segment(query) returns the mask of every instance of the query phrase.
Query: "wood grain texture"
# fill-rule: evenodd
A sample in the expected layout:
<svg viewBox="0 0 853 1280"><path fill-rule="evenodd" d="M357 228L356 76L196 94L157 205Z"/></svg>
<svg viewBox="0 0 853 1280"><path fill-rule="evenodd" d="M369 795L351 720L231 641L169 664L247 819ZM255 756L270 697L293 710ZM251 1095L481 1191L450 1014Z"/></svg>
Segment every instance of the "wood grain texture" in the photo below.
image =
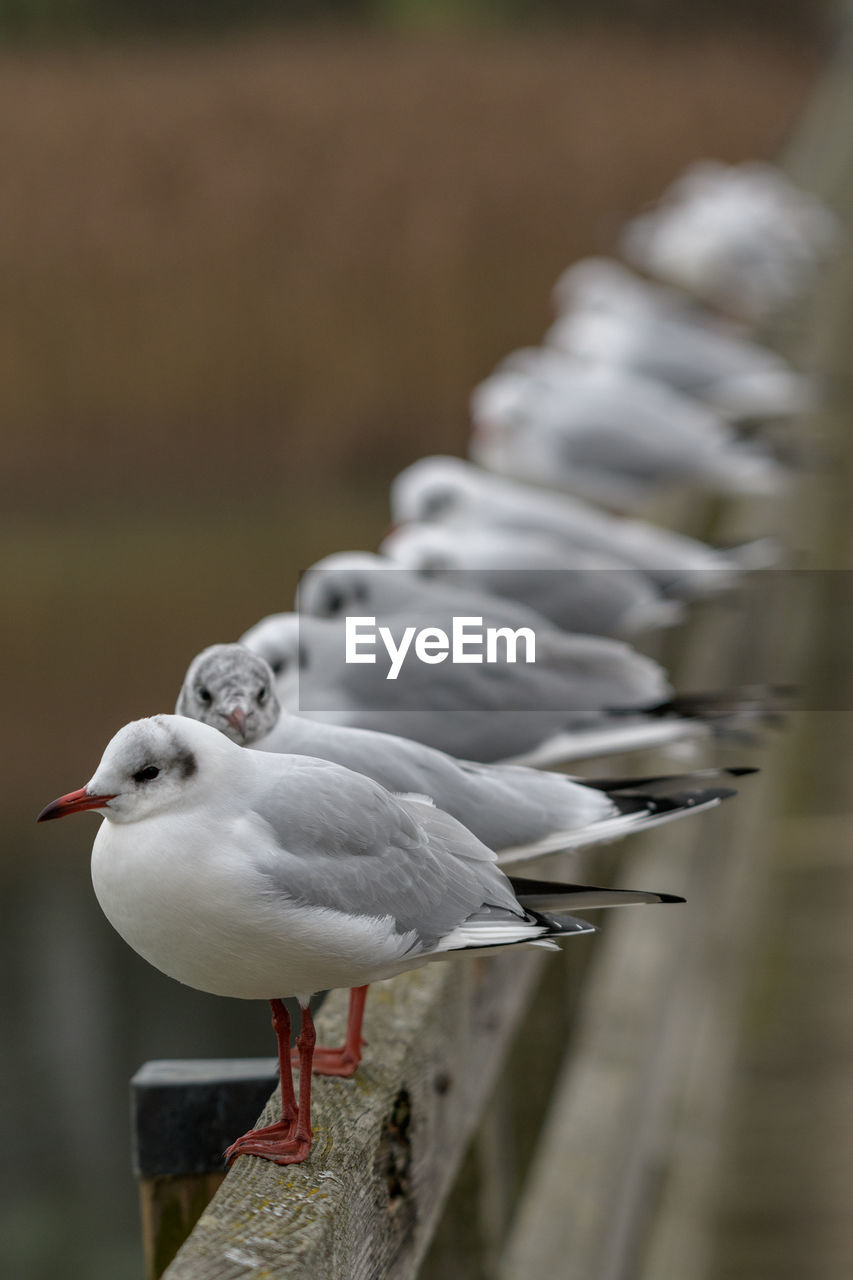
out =
<svg viewBox="0 0 853 1280"><path fill-rule="evenodd" d="M713 1273L732 1102L737 1082L739 1040L753 988L759 936L777 876L778 851L785 844L787 795L797 776L801 715L793 715L789 733L769 740L759 755L747 753L764 770L719 817L697 827L681 845L687 911L680 919L681 937L647 929L635 915L619 920L595 960L580 1016L579 1047L566 1061L531 1174L498 1274L501 1280L524 1280L531 1274L558 1274L562 1280L652 1280L683 1276L698 1280ZM672 656L680 688L738 685L757 654L769 663L783 655L789 670L803 672L814 636L818 583L799 582L800 592L774 590L772 573L753 580L739 617L716 606L696 619ZM810 551L820 565L827 478L815 473L780 501L719 503L714 516L714 534L723 543L777 530L783 544ZM844 93L848 118L853 100L850 72L853 44L847 41L845 75L833 68L790 150L792 170L815 178L823 165L825 181L812 183L823 196L852 165L853 145L828 141ZM647 842L647 852L629 863L649 886L684 832L673 830ZM801 364L811 314L802 312L800 332L787 331L785 345ZM670 873L662 883L679 891Z"/></svg>
<svg viewBox="0 0 853 1280"><path fill-rule="evenodd" d="M241 1280L249 1275L294 1280L340 1277L344 1280L389 1280L412 1275L429 1243L445 1197L481 1115L516 1024L548 956L521 952L493 958L466 957L407 974L372 987L364 1025L368 1046L361 1069L351 1081L315 1079L314 1148L305 1164L282 1168L253 1157L240 1158L166 1274L169 1280ZM332 1043L343 1034L346 993L335 993L318 1019L318 1032ZM267 1123L279 1113L279 1098L274 1094L261 1122Z"/></svg>

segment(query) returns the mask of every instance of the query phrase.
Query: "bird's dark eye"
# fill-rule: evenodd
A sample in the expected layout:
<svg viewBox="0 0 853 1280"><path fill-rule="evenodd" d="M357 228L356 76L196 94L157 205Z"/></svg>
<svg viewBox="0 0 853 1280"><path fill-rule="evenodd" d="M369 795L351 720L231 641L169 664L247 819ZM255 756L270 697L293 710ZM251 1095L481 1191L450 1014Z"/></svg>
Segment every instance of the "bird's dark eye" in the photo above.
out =
<svg viewBox="0 0 853 1280"><path fill-rule="evenodd" d="M155 766L151 765L138 770L133 776L134 781L138 783L145 783L154 779L159 775L160 770Z"/></svg>
<svg viewBox="0 0 853 1280"><path fill-rule="evenodd" d="M210 705L212 701L212 696L209 690L204 686L200 686L198 689L198 698L206 705Z"/></svg>
<svg viewBox="0 0 853 1280"><path fill-rule="evenodd" d="M256 696L257 703L262 706L265 702L268 694L268 690L266 686L262 686L259 690Z"/></svg>
<svg viewBox="0 0 853 1280"><path fill-rule="evenodd" d="M435 518L444 512L452 505L453 495L447 490L437 490L424 497L422 504L422 518L428 521Z"/></svg>
<svg viewBox="0 0 853 1280"><path fill-rule="evenodd" d="M327 594L326 605L328 614L332 616L336 615L343 611L346 603L344 595L339 591L335 589L331 589Z"/></svg>
<svg viewBox="0 0 853 1280"><path fill-rule="evenodd" d="M285 668L285 659L280 658L270 662L270 668L275 676L279 676Z"/></svg>

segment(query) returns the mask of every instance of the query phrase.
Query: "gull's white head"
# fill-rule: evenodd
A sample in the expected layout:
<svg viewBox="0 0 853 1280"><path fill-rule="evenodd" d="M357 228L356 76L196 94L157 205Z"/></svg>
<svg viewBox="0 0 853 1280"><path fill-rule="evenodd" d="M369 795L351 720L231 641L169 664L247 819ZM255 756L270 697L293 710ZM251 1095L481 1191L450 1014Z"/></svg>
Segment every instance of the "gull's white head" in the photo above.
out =
<svg viewBox="0 0 853 1280"><path fill-rule="evenodd" d="M265 659L278 683L293 678L306 663L307 657L304 645L300 642L300 615L290 612L269 615L253 626L240 637L239 644Z"/></svg>
<svg viewBox="0 0 853 1280"><path fill-rule="evenodd" d="M590 376L589 369L561 349L550 346L517 350L505 358L494 372L474 389L470 399L472 426L475 439L491 446L508 442L531 427L537 428L552 420L561 421L578 391L584 391Z"/></svg>
<svg viewBox="0 0 853 1280"><path fill-rule="evenodd" d="M615 259L588 257L575 262L564 271L554 286L553 295L556 311L562 312L573 307L597 310L632 304L642 286L633 272Z"/></svg>
<svg viewBox="0 0 853 1280"><path fill-rule="evenodd" d="M400 473L391 484L390 494L392 518L396 524L413 521L436 522L453 519L457 512L466 508L471 497L478 490L481 473L472 463L449 456L432 456L418 460Z"/></svg>
<svg viewBox="0 0 853 1280"><path fill-rule="evenodd" d="M305 571L299 584L296 595L296 606L302 613L315 617L334 618L354 614L370 613L376 607L374 581L377 574L396 567L384 557L370 552L342 552L327 556Z"/></svg>
<svg viewBox="0 0 853 1280"><path fill-rule="evenodd" d="M472 428L475 433L506 434L528 422L532 406L535 401L536 389L523 355L514 360L510 357L492 374L475 388L470 397L470 408Z"/></svg>
<svg viewBox="0 0 853 1280"><path fill-rule="evenodd" d="M267 661L241 644L220 644L206 648L190 664L177 701L176 713L210 725L240 745L248 745L267 735L277 724L281 709L274 687L275 677Z"/></svg>
<svg viewBox="0 0 853 1280"><path fill-rule="evenodd" d="M209 797L217 778L229 772L234 763L235 746L210 727L180 716L159 715L126 724L110 741L94 774L85 787L61 797L46 807L39 816L38 821L47 821L85 810L97 810L112 822L134 822L177 807L185 808L203 797Z"/></svg>
<svg viewBox="0 0 853 1280"><path fill-rule="evenodd" d="M465 559L460 550L460 534L451 527L425 523L407 523L393 530L381 543L382 551L399 567L426 575L443 573L450 570L460 570L466 568ZM463 536L468 539L476 533L476 527L472 530L466 530Z"/></svg>

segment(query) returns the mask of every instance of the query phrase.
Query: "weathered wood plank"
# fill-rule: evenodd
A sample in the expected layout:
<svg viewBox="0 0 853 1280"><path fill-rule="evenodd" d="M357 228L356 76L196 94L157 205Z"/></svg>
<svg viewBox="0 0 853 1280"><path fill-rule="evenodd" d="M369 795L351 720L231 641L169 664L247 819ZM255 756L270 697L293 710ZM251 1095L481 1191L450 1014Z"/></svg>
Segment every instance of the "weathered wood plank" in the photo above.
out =
<svg viewBox="0 0 853 1280"><path fill-rule="evenodd" d="M234 1135L250 1127L278 1078L278 1058L212 1060L164 1060L148 1062L131 1079L131 1102L134 1170L139 1180L142 1235L147 1280L158 1280L176 1254L225 1176L223 1152Z"/></svg>
<svg viewBox="0 0 853 1280"><path fill-rule="evenodd" d="M265 1103L278 1078L278 1057L242 1059L196 1059L156 1060L145 1063L131 1080L133 1164L136 1175L147 1178L224 1172L222 1153L238 1128L249 1126Z"/></svg>
<svg viewBox="0 0 853 1280"><path fill-rule="evenodd" d="M624 914L612 922L593 957L572 1055L567 1058L523 1199L498 1274L502 1280L522 1280L532 1273L611 1280L642 1274L642 1253L674 1142L685 1136L675 1123L675 1109L684 1105L685 1082L700 1061L702 1078L722 1098L731 1055L730 1002L741 983L741 967L756 906L756 886L762 878L756 829L765 811L768 779L753 779L735 802L691 829L675 827L646 840L642 852L633 843L620 871L619 881L663 887L686 895L688 905L651 923L645 913ZM737 677L737 615L720 613L713 628L708 614L702 621L697 653L684 652L685 666L708 683ZM762 632L752 629L753 644Z"/></svg>
<svg viewBox="0 0 853 1280"><path fill-rule="evenodd" d="M521 1011L549 956L519 953L487 959L468 957L429 967L372 987L364 1026L368 1047L361 1069L351 1081L316 1079L313 1152L305 1164L282 1168L252 1157L241 1157L166 1274L169 1280L237 1280L250 1275L297 1280L339 1276L351 1280L412 1276L431 1238L442 1204L479 1119ZM346 999L336 992L318 1018L319 1034L333 1041L342 1034ZM265 1123L277 1113L276 1097L264 1113Z"/></svg>
<svg viewBox="0 0 853 1280"><path fill-rule="evenodd" d="M711 1265L727 1117L736 1066L737 1041L756 951L756 935L773 872L775 814L784 808L784 790L798 746L794 734L773 743L763 762L767 777L745 791L725 819L731 824L719 849L720 827L703 829L688 852L689 876L682 889L689 898L690 924L679 944L667 945L629 919L609 935L594 965L582 1014L580 1048L567 1060L537 1158L499 1273L500 1280L520 1280L532 1273L613 1280L706 1275ZM678 656L680 681L686 686L713 678L737 682L754 647L783 654L794 672L815 631L808 595L765 592L748 607L746 624L732 634L723 617L705 615ZM807 121L808 140L791 148L801 175L829 165L820 192L842 180L837 145L825 142L840 101L847 100L846 118L853 110L848 47L846 75L834 68ZM820 546L822 477L816 475L776 509L774 519L785 539L799 550ZM742 537L754 520L759 532L773 508L744 503L720 508L729 533ZM641 966L646 978L639 1001L627 1009L620 997ZM631 1053L621 1053L611 1026L616 1018L631 1041ZM641 878L648 884L659 850L643 863ZM819 136L819 155L809 154Z"/></svg>

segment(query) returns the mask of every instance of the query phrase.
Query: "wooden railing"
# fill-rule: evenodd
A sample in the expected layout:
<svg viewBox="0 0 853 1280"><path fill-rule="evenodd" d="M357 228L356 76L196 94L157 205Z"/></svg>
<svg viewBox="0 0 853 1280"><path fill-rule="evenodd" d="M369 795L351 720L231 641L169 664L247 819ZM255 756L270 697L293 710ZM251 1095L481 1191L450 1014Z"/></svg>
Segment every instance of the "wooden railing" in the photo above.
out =
<svg viewBox="0 0 853 1280"><path fill-rule="evenodd" d="M609 913L599 936L570 943L561 956L518 954L427 967L372 987L365 1020L366 1060L352 1081L316 1080L314 1109L315 1147L305 1164L283 1168L255 1159L238 1160L166 1272L167 1280L319 1280L404 1280L418 1275L446 1280L527 1280L532 1276L605 1280L701 1276L707 1263L712 1203L735 1041L760 904L768 883L775 817L796 737L796 717L788 734L770 735L761 749L728 747L727 757L761 764L762 776L744 781L741 795L715 813L609 850L549 861L543 874L684 892L688 906ZM793 670L809 642L809 612L801 597L769 589L745 589L739 599L703 606L683 633L660 652L679 687L700 689L734 684L772 653L776 669ZM840 140L836 123L853 115L853 81L844 67L830 69L789 151L793 175L829 198L851 180L851 130ZM802 549L821 545L819 476L780 503L734 502L670 510L673 521L695 533L739 540L773 530ZM161 1170L144 1181L150 1275L159 1274L177 1236L192 1224L217 1175ZM346 1000L336 992L317 1017L322 1040L341 1039ZM661 766L661 760L633 755L629 765L639 773ZM596 762L595 774L625 770L622 762ZM274 1093L262 1122L277 1114Z"/></svg>

